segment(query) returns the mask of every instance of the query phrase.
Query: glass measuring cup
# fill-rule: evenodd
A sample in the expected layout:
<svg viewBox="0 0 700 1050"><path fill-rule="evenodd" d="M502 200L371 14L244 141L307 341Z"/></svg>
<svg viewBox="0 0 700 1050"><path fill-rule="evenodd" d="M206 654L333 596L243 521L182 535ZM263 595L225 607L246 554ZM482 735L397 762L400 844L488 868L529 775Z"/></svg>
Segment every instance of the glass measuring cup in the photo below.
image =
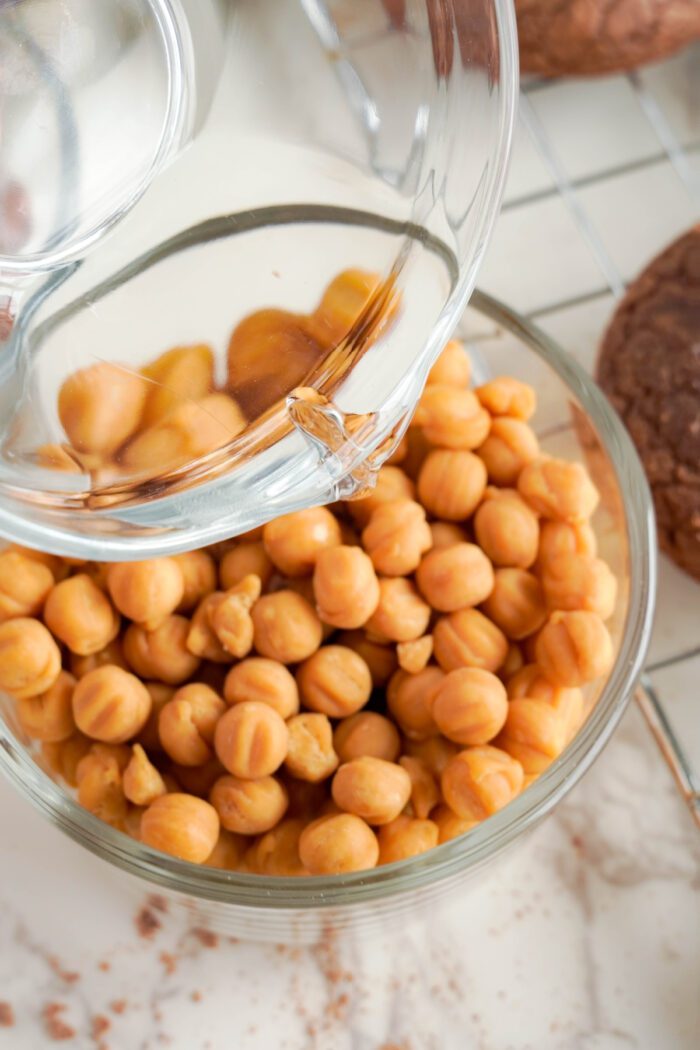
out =
<svg viewBox="0 0 700 1050"><path fill-rule="evenodd" d="M145 83L117 56L113 61L130 93L113 93L126 125L154 105L161 116L159 138L148 121L138 164L119 167L118 208L104 209L104 194L84 197L37 247L29 237L0 266L15 312L0 358L0 531L20 542L79 557L138 558L206 544L298 507L350 495L368 484L397 441L430 367L467 299L500 201L511 134L517 79L512 10L506 0L428 2L236 2L210 10L227 16L226 31L198 35L181 3L98 4L105 12L136 11L136 48L146 44ZM206 391L185 389L179 396L194 434L216 431L216 439L172 460L158 450L140 462L131 443L145 430L142 421L107 455L67 432L59 393L76 372L107 364L109 398L123 380L145 406L156 388L174 392L153 361L169 350L208 346L212 370ZM353 295L339 325L323 328L322 294L335 274L347 272ZM241 321L264 310L265 339L251 347L240 337ZM215 408L233 397L244 423L235 427ZM78 131L61 139L55 155L65 167L71 139L83 140ZM303 369L288 367L299 341L310 351ZM203 38L220 45L221 67L215 55L192 42ZM273 381L275 398L251 398L250 394ZM98 104L95 124L106 123L113 109ZM212 106L206 107L200 70L207 73ZM78 129L83 110L68 107ZM41 7L39 0L27 0L14 8Z"/></svg>

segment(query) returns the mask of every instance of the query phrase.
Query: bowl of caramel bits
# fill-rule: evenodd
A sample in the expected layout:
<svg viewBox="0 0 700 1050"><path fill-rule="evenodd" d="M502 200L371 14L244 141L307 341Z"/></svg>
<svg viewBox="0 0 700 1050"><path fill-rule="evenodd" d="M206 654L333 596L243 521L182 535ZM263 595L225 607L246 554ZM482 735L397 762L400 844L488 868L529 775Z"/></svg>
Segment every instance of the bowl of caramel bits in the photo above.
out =
<svg viewBox="0 0 700 1050"><path fill-rule="evenodd" d="M276 940L318 938L326 923L359 925L427 903L479 872L555 806L599 754L625 709L643 662L653 614L655 544L651 503L640 464L621 424L588 376L556 346L501 305L476 292L462 330L477 332L474 344L451 340L436 360L407 429L367 491L352 500L297 510L226 542L176 555L110 563L60 557L12 545L0 553L0 764L19 789L68 834L113 864L208 906L208 922L239 935ZM69 445L55 446L58 469L75 469L75 447L89 448L79 465L95 472L168 465L217 447L262 409L258 388L212 386L210 350L194 345L167 351L140 371L152 379L147 403L122 416L130 394L89 369L66 378L60 408ZM348 270L334 279L312 316L254 314L238 324L235 360L246 338L257 355L270 326L302 325L304 337L289 342L301 377L309 348L336 338L371 291L370 275Z"/></svg>
<svg viewBox="0 0 700 1050"><path fill-rule="evenodd" d="M0 690L10 699L9 721L33 747L36 758L93 815L136 842L178 860L248 876L346 876L421 856L456 840L467 842L478 827L512 804L566 751L590 713L594 696L613 670L618 646L608 626L620 599L617 575L599 552L594 518L600 495L584 462L543 452L535 432L536 390L507 374L473 387L469 357L461 343L452 340L437 360L405 436L366 495L345 503L290 513L229 542L171 557L107 564L57 557L14 546L0 553Z"/></svg>

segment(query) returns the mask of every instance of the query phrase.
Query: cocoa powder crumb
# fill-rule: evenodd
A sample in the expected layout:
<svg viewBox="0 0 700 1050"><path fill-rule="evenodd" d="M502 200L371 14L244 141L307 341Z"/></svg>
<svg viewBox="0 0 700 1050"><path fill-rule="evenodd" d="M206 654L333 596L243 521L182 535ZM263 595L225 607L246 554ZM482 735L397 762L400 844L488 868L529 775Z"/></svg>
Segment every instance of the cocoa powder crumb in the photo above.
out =
<svg viewBox="0 0 700 1050"><path fill-rule="evenodd" d="M326 1009L327 1017L336 1020L342 1020L345 1014L349 999L348 995L344 993L330 1001Z"/></svg>
<svg viewBox="0 0 700 1050"><path fill-rule="evenodd" d="M109 1004L111 1012L120 1015L124 1013L126 1009L127 1005L126 1000L122 999L114 1000Z"/></svg>
<svg viewBox="0 0 700 1050"><path fill-rule="evenodd" d="M78 972L66 970L61 963L58 957L54 955L49 955L47 961L53 972L62 980L66 983L71 984L80 979L80 975Z"/></svg>
<svg viewBox="0 0 700 1050"><path fill-rule="evenodd" d="M111 1022L105 1015L93 1015L92 1024L92 1038L97 1041L103 1034L109 1030L111 1026Z"/></svg>
<svg viewBox="0 0 700 1050"><path fill-rule="evenodd" d="M14 1010L10 1003L6 1001L0 1001L0 1027L11 1027L15 1024Z"/></svg>
<svg viewBox="0 0 700 1050"><path fill-rule="evenodd" d="M341 966L338 955L337 936L335 929L326 923L322 930L320 939L311 950L324 979L331 984L335 984L343 980L346 972Z"/></svg>
<svg viewBox="0 0 700 1050"><path fill-rule="evenodd" d="M75 1029L66 1023L60 1015L66 1010L66 1005L58 1002L50 1002L45 1005L42 1011L42 1017L47 1034L49 1038L55 1041L63 1041L74 1038L76 1034Z"/></svg>
<svg viewBox="0 0 700 1050"><path fill-rule="evenodd" d="M170 953L164 951L160 953L159 958L165 969L166 974L169 975L175 972L177 968L177 957Z"/></svg>
<svg viewBox="0 0 700 1050"><path fill-rule="evenodd" d="M218 947L219 939L215 933L203 927L196 927L191 930L192 935L196 937L204 947L212 949Z"/></svg>
<svg viewBox="0 0 700 1050"><path fill-rule="evenodd" d="M146 903L151 908L163 914L169 913L169 905L167 899L160 895L153 894L148 896Z"/></svg>
<svg viewBox="0 0 700 1050"><path fill-rule="evenodd" d="M145 905L139 911L135 918L135 923L138 934L145 939L152 939L157 931L161 929L162 925L157 916L152 909Z"/></svg>

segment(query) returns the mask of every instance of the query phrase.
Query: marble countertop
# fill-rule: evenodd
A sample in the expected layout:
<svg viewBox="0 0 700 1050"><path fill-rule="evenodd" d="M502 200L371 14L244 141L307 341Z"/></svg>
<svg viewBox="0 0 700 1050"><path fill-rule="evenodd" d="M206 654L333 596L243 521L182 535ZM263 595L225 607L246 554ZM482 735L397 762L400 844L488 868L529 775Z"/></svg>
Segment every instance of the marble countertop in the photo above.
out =
<svg viewBox="0 0 700 1050"><path fill-rule="evenodd" d="M32 1050L61 1044L72 1050L365 1050L689 1050L698 1046L700 950L700 841L637 708L632 706L604 755L554 814L482 884L473 885L438 914L416 915L413 923L364 935L340 934L308 948L241 943L194 928L186 911L149 907L155 927L148 938L136 916L148 903L146 887L137 899L118 873L62 836L2 782L0 786L3 844L3 871L0 905L0 1050Z"/></svg>
<svg viewBox="0 0 700 1050"><path fill-rule="evenodd" d="M245 943L201 932L187 911L149 905L154 927L146 938L135 920L149 889L126 887L121 875L64 837L0 780L2 863L0 902L0 1050L29 1050L60 1045L76 1050L354 1050L694 1050L700 1043L700 840L641 714L633 704L599 761L550 818L482 884L470 885L443 910L374 934L332 936L307 949ZM700 124L696 52L634 78L616 77L589 84L531 85L518 134L506 202L482 275L484 287L531 316L588 366L614 301L598 266L627 280L652 254L696 219L697 209L647 118L643 91L655 92L676 142L683 143L697 172ZM650 658L654 684L678 715L680 732L697 730L697 684L700 674L700 589L662 558L657 626ZM558 166L593 225L594 240L583 238L533 140L533 120L558 147Z"/></svg>

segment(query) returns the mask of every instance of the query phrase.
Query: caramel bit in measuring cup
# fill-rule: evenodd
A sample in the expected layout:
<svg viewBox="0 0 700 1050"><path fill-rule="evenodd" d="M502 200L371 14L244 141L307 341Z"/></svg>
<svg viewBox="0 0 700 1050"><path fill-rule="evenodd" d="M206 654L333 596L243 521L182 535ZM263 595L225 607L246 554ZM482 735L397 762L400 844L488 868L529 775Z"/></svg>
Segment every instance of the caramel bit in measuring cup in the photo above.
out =
<svg viewBox="0 0 700 1050"><path fill-rule="evenodd" d="M323 356L323 348L314 339L306 327L304 316L273 309L257 311L239 323L232 333L228 349L228 382L229 388L251 418L255 418L277 402L301 382Z"/></svg>
<svg viewBox="0 0 700 1050"><path fill-rule="evenodd" d="M323 364L326 377L341 378L353 355L369 347L396 315L400 300L391 281L382 283L378 275L351 268L336 276L325 290L315 310L307 315L274 308L261 309L243 318L233 330L227 347L225 388L216 387L215 351L205 343L173 347L135 371L119 362L102 361L71 374L64 381L58 393L58 418L68 441L42 445L30 454L35 463L45 468L90 474L91 489L122 488L133 478L141 481L164 477L228 445L252 423L294 391L300 392L309 376ZM375 302L349 351L344 342L374 297Z"/></svg>

